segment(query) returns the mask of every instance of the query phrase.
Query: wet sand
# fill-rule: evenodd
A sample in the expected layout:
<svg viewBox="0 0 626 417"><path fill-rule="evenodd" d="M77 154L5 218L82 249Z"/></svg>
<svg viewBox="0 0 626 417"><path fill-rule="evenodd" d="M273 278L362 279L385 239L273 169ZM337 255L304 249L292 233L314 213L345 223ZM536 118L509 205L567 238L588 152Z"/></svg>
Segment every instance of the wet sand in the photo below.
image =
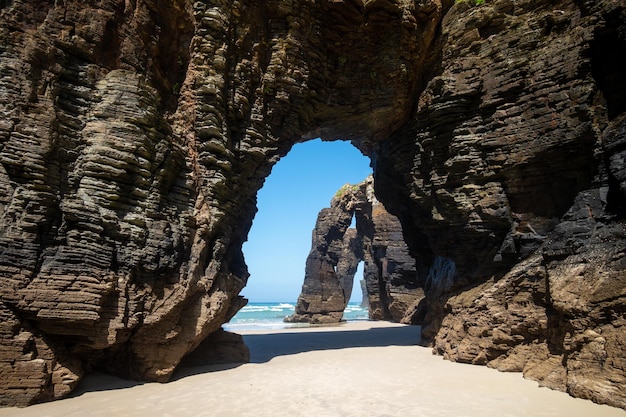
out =
<svg viewBox="0 0 626 417"><path fill-rule="evenodd" d="M65 417L105 416L109 417L138 416L156 417L161 416L290 416L337 416L364 417L368 416L483 417L527 416L574 417L626 416L626 411L571 397L564 393L538 387L536 382L523 379L520 373L502 373L485 367L451 363L431 354L431 349L418 346L420 328L389 323L364 321L347 323L332 327L293 328L274 331L254 331L242 332L251 352L251 362L247 364L189 368L180 370L169 384L139 383L103 375L88 376L72 398L21 409L11 408L0 409L0 416Z"/></svg>

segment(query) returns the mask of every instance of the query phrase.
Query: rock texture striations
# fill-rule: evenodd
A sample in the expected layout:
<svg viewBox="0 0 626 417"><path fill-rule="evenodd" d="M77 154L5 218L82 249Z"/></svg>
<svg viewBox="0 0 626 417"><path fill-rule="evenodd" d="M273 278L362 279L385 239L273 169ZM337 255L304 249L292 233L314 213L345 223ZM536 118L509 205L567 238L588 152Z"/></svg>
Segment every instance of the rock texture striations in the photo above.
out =
<svg viewBox="0 0 626 417"><path fill-rule="evenodd" d="M382 204L374 197L373 178L369 178L359 184L343 186L331 200L331 207L320 210L312 237L312 247L306 262L304 283L293 315L286 318L286 322L327 323L336 323L340 321L351 295L355 273L360 262L364 262L365 293L371 319L410 322L414 320L415 308L424 297L423 289L419 286L415 268L415 261L410 255L402 236L402 229L398 219L387 212ZM350 227L354 218L356 227Z"/></svg>
<svg viewBox="0 0 626 417"><path fill-rule="evenodd" d="M625 317L626 86L623 58L626 54L626 10L619 0L488 0L484 2L441 0L162 1L104 0L98 2L11 0L0 3L0 404L27 404L67 396L84 373L96 368L132 378L166 381L180 362L246 303L238 295L248 276L241 249L255 213L255 195L274 164L294 143L316 137L350 140L372 159L377 196L402 223L404 237L416 264L418 284L425 290L423 336L449 359L520 371L546 385L600 402L626 408ZM232 344L235 339L222 335L209 342Z"/></svg>
<svg viewBox="0 0 626 417"><path fill-rule="evenodd" d="M508 371L520 371L544 385L597 401L626 408L625 318L626 275L623 167L626 82L617 74L625 68L623 60L611 60L608 55L626 52L626 12L621 2L609 1L506 2L488 1L480 7L464 1L453 5L442 20L438 51L429 80L419 97L414 117L387 141L377 143L376 193L390 211L400 217L426 291L426 315L422 336L433 343L435 352L451 360L481 364Z"/></svg>
<svg viewBox="0 0 626 417"><path fill-rule="evenodd" d="M338 138L384 138L404 121L443 8L437 3L274 1L167 1L104 0L100 2L15 0L0 2L0 315L0 404L24 405L66 396L85 372L97 368L131 378L166 381L182 358L224 323L246 302L238 296L248 277L241 249L256 209L255 196L274 163L296 142L319 136Z"/></svg>

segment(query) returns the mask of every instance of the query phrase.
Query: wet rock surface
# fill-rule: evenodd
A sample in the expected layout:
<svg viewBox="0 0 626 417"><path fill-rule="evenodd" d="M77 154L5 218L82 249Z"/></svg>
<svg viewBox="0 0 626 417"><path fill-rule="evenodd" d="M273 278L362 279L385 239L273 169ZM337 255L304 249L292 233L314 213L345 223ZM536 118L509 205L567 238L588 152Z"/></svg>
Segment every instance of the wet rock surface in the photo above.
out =
<svg viewBox="0 0 626 417"><path fill-rule="evenodd" d="M104 0L100 2L12 0L0 5L0 405L25 405L67 396L85 372L97 369L131 378L166 381L180 362L247 302L238 295L249 278L241 250L256 209L255 195L274 164L294 143L317 137L349 140L372 159L377 197L400 222L426 300L414 312L424 324L423 337L448 359L485 364L505 370L520 370L545 385L600 402L626 408L624 349L625 259L625 100L626 12L622 2L613 0L488 0L480 6L471 1L184 1Z"/></svg>

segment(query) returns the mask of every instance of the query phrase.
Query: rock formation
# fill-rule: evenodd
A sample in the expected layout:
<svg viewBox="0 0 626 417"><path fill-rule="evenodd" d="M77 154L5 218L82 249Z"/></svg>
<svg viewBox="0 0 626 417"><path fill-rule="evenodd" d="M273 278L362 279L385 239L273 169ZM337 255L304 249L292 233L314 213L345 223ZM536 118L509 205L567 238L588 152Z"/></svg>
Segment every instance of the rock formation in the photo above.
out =
<svg viewBox="0 0 626 417"><path fill-rule="evenodd" d="M304 283L293 315L286 318L286 322L327 323L336 323L340 321L351 295L355 273L360 262L364 262L365 294L368 300L369 314L371 319L411 322L415 313L410 307L417 306L424 297L424 290L419 286L415 268L415 263L402 236L402 229L398 219L387 212L382 204L376 199L373 189L373 180L371 176L360 184L343 186L331 200L331 207L320 210L312 237L312 247L306 262ZM354 217L357 228L349 227Z"/></svg>
<svg viewBox="0 0 626 417"><path fill-rule="evenodd" d="M297 142L316 137L350 140L372 159L377 196L399 220L426 297L418 312L425 314L423 332L436 351L450 359L521 371L543 384L603 403L626 407L625 291L626 111L626 10L620 0L484 0L329 0L207 1L103 0L98 2L9 0L0 5L0 404L27 404L67 396L84 373L96 368L128 377L166 381L180 361L246 303L238 295L248 276L241 249L255 213L255 195L275 162Z"/></svg>
<svg viewBox="0 0 626 417"><path fill-rule="evenodd" d="M435 352L451 360L483 364L502 370L519 371L544 385L597 401L626 408L625 349L626 241L623 176L626 79L618 74L625 68L623 59L612 60L609 56L626 52L626 12L622 3L609 1L506 2L488 1L480 7L464 1L453 5L442 20L437 57L410 122L376 145L375 183L377 194L387 208L401 219L407 241L418 263L418 274L425 278L426 304L423 337L433 343Z"/></svg>

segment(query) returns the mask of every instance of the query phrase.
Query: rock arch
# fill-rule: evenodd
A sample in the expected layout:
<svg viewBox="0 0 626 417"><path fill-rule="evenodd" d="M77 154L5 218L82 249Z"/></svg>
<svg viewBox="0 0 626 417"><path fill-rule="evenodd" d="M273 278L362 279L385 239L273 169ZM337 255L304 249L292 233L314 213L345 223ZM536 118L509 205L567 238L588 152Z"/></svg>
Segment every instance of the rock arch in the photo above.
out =
<svg viewBox="0 0 626 417"><path fill-rule="evenodd" d="M314 137L354 139L360 148L371 153L372 144L404 121L442 7L433 1L420 5L390 2L176 1L171 2L107 0L97 6L75 1L41 4L31 1L16 1L2 8L2 110L3 114L0 183L3 224L0 245L1 302L4 386L1 404L23 404L66 396L91 364L126 377L166 381L182 358L231 316L246 302L237 295L246 283L247 273L241 249L255 211L255 195L276 161L296 142Z"/></svg>
<svg viewBox="0 0 626 417"><path fill-rule="evenodd" d="M424 335L446 358L520 371L546 385L583 397L624 407L626 396L619 382L624 379L624 208L623 83L608 86L616 67L601 71L603 49L594 41L610 38L612 46L623 49L624 9L617 1L595 0L453 2L449 0L196 1L106 0L96 3L17 0L0 5L0 341L0 404L23 404L66 396L91 366L134 378L166 381L182 358L216 330L246 302L237 295L248 279L241 248L255 212L255 195L274 164L296 142L315 137L350 140L372 159L377 196L401 222L427 296Z"/></svg>
<svg viewBox="0 0 626 417"><path fill-rule="evenodd" d="M420 320L418 306L424 299L424 292L415 269L415 260L411 257L402 236L402 229L398 219L386 211L383 205L375 198L373 180L371 176L362 182L354 185L346 184L334 196L329 207L320 211L313 233L312 246L306 262L304 283L293 314L284 320L288 322L325 323L336 323L341 320L351 294L354 278L359 262L364 262L365 296L369 307L369 318L377 320L392 320L408 323L416 323ZM349 227L354 216L356 227Z"/></svg>

